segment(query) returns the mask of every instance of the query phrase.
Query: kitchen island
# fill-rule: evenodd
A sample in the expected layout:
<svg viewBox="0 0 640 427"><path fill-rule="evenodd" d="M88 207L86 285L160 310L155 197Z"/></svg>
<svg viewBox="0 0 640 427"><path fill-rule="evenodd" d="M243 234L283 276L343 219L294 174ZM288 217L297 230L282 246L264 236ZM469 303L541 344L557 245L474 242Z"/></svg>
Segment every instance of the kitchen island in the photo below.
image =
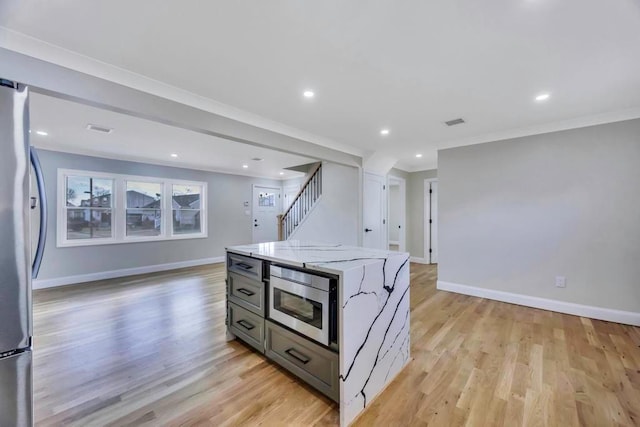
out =
<svg viewBox="0 0 640 427"><path fill-rule="evenodd" d="M338 245L322 244L297 241L283 241L228 247L228 329L230 338L237 337L251 345L333 399L339 401L341 426L348 426L394 378L410 360L409 254ZM289 325L280 323L273 313L274 287L292 270L293 280L300 280L296 274L309 275L334 284L337 299L334 310L337 333L335 343L314 341ZM255 269L258 278L250 283L241 273Z"/></svg>

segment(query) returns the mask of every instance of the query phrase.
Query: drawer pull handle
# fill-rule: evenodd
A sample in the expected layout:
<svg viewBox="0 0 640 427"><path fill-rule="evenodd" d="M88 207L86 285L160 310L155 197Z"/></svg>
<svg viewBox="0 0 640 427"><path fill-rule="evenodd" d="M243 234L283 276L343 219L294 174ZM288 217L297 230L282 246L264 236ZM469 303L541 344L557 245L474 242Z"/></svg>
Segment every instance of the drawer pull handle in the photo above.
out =
<svg viewBox="0 0 640 427"><path fill-rule="evenodd" d="M253 266L249 264L242 262L240 262L235 265L245 270L249 270L253 268Z"/></svg>
<svg viewBox="0 0 640 427"><path fill-rule="evenodd" d="M236 323L244 328L248 330L251 330L255 328L255 326L243 319L240 320L236 322Z"/></svg>
<svg viewBox="0 0 640 427"><path fill-rule="evenodd" d="M255 295L255 292L253 292L245 288L238 288L237 291L247 296L251 296Z"/></svg>
<svg viewBox="0 0 640 427"><path fill-rule="evenodd" d="M285 354L286 353L295 359L304 364L307 364L311 359L299 352L293 348L292 348L285 350Z"/></svg>

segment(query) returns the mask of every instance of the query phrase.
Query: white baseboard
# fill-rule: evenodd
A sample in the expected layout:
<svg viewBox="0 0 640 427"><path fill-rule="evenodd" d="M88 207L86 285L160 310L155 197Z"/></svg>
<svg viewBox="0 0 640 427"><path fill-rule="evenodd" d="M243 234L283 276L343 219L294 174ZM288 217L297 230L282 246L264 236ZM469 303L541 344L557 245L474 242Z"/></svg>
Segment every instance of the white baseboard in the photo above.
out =
<svg viewBox="0 0 640 427"><path fill-rule="evenodd" d="M630 325L640 326L640 312L632 312L585 305L549 299L471 286L442 281L437 281L437 289L483 298L557 312Z"/></svg>
<svg viewBox="0 0 640 427"><path fill-rule="evenodd" d="M215 257L162 264L108 271L78 275L47 279L37 279L33 280L32 288L35 290L68 285L129 276L170 270L216 263L225 262L225 256Z"/></svg>
<svg viewBox="0 0 640 427"><path fill-rule="evenodd" d="M418 257L412 257L414 256L410 257L410 262L422 264L429 264L429 262L427 259Z"/></svg>
<svg viewBox="0 0 640 427"><path fill-rule="evenodd" d="M395 241L389 240L388 243L390 245L394 245L399 246L400 244L400 242L399 241Z"/></svg>

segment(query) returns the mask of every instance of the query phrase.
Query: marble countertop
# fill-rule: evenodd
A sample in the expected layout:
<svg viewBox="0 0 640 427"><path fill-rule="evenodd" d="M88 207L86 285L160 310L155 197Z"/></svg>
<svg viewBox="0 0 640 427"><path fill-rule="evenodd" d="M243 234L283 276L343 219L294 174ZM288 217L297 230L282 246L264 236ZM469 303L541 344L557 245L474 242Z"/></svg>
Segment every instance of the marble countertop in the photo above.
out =
<svg viewBox="0 0 640 427"><path fill-rule="evenodd" d="M308 269L337 274L356 268L362 268L367 265L398 256L403 253L336 244L320 243L292 240L245 245L227 247L228 251L253 257L276 262L280 262Z"/></svg>

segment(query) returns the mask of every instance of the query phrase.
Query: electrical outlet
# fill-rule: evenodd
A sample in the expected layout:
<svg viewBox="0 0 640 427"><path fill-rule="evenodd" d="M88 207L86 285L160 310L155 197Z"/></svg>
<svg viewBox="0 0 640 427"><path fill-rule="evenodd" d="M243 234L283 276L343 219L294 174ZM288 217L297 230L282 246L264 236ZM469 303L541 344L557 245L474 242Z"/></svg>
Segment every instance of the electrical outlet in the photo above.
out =
<svg viewBox="0 0 640 427"><path fill-rule="evenodd" d="M556 276L555 279L555 286L559 288L565 288L566 286L566 277L564 276Z"/></svg>

